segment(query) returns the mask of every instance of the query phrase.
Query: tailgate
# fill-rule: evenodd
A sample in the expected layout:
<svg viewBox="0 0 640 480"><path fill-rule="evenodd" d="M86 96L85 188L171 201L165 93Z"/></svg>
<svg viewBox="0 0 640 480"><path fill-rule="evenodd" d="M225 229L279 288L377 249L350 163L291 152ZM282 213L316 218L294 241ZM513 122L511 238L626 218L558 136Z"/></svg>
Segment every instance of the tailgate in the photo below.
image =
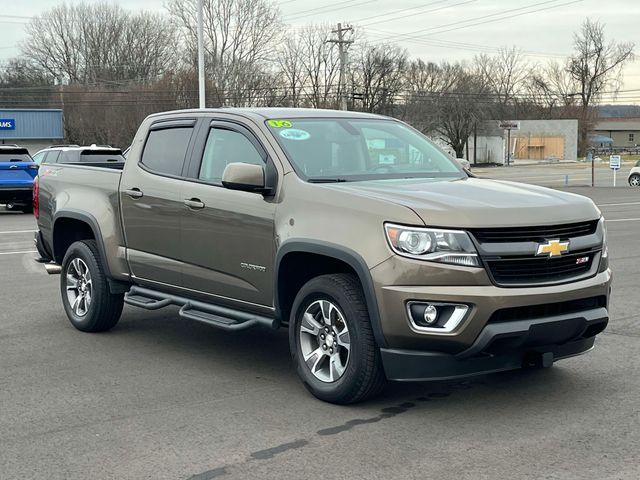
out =
<svg viewBox="0 0 640 480"><path fill-rule="evenodd" d="M19 187L31 187L34 179L38 172L38 167L34 162L20 161L0 161L0 188Z"/></svg>

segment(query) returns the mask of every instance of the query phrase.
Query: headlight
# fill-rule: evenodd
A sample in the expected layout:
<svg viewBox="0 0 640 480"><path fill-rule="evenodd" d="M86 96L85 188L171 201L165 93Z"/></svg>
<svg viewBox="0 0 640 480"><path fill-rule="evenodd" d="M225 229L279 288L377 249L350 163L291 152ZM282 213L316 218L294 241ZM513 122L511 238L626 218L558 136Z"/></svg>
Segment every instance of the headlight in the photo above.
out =
<svg viewBox="0 0 640 480"><path fill-rule="evenodd" d="M402 256L418 259L465 266L481 266L476 250L467 233L463 231L412 227L393 224L385 224L385 228L387 239L394 252Z"/></svg>
<svg viewBox="0 0 640 480"><path fill-rule="evenodd" d="M607 258L608 256L607 235L607 231L606 222L604 218L605 217L601 217L599 221L601 224L603 232L602 256L602 258Z"/></svg>

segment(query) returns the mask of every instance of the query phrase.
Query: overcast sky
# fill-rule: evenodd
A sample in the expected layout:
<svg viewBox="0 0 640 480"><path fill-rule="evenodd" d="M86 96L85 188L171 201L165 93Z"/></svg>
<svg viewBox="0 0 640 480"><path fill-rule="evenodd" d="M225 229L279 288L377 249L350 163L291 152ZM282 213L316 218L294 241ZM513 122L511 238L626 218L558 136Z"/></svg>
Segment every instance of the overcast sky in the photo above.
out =
<svg viewBox="0 0 640 480"><path fill-rule="evenodd" d="M605 24L608 39L636 42L636 50L640 55L640 0L364 0L276 0L286 23L296 26L320 22L336 23L340 21L362 26L369 41L378 42L388 38L408 49L411 55L434 61L470 58L481 50L490 53L500 46L516 46L529 54L532 62L544 62L570 52L573 34L585 17L598 19ZM17 46L24 37L24 18L11 18L37 15L56 4L56 0L22 0L4 3L0 19L1 38L0 61L18 54ZM640 104L640 59L626 69L624 90L638 89L638 92L622 93L619 97ZM164 0L113 0L130 9L142 9L163 10Z"/></svg>

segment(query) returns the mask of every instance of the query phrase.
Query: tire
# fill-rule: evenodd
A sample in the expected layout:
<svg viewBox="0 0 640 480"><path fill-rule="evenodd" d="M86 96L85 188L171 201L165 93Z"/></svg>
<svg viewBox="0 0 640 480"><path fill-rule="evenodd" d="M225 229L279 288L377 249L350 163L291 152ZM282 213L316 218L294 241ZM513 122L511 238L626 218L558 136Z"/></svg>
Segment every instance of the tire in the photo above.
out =
<svg viewBox="0 0 640 480"><path fill-rule="evenodd" d="M292 357L298 374L307 389L320 400L338 404L349 404L365 400L379 394L386 382L379 349L375 341L361 285L355 276L347 274L331 274L317 277L306 283L300 290L295 299L290 320L289 340ZM311 316L312 322L305 317L305 313ZM349 343L349 349L345 348L344 343ZM333 348L330 355L325 352ZM330 319L328 326L326 318ZM325 334L325 340L320 339Z"/></svg>
<svg viewBox="0 0 640 480"><path fill-rule="evenodd" d="M636 187L640 187L640 174L634 174L630 176L628 181L630 186Z"/></svg>
<svg viewBox="0 0 640 480"><path fill-rule="evenodd" d="M29 214L33 213L33 206L31 205L27 205L29 206L21 206L20 209L23 213Z"/></svg>
<svg viewBox="0 0 640 480"><path fill-rule="evenodd" d="M73 326L80 331L89 332L97 332L106 331L114 327L118 322L122 312L124 301L124 294L112 294L103 268L95 239L74 242L69 248L64 257L60 279L60 285L62 301L67 316ZM74 299L84 295L85 301L80 300L76 303ZM75 279L75 288L72 287ZM83 274L88 271L88 275Z"/></svg>

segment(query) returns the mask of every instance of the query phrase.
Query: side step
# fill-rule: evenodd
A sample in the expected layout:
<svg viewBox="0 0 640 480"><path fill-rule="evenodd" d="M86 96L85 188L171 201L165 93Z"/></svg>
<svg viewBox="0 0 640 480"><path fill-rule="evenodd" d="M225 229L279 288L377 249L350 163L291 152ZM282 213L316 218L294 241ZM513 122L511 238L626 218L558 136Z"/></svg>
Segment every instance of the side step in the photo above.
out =
<svg viewBox="0 0 640 480"><path fill-rule="evenodd" d="M278 319L241 311L230 308L198 301L190 300L186 298L141 287L133 286L125 295L124 302L130 305L150 310L154 310L171 305L180 305L179 315L184 318L201 322L228 331L238 331L260 325L275 329L279 328L280 324Z"/></svg>

